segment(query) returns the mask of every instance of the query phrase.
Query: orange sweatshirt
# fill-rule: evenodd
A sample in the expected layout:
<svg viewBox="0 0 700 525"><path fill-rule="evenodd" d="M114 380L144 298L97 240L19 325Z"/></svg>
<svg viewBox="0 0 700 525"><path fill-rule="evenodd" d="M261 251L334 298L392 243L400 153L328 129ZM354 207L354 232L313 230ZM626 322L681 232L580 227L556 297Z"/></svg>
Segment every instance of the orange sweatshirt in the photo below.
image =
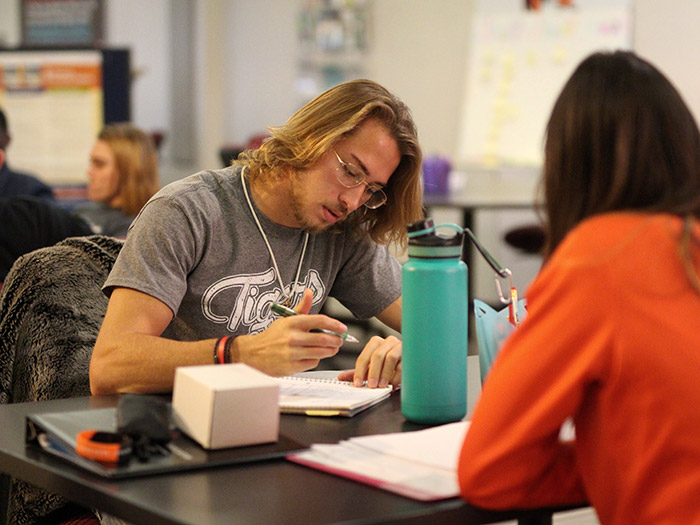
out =
<svg viewBox="0 0 700 525"><path fill-rule="evenodd" d="M700 295L692 289L681 263L678 246L683 221L670 215L618 213L590 218L569 234L528 290L528 317L504 345L488 375L458 462L462 497L474 504L488 508L530 508L588 501L594 506L602 524L700 524ZM559 440L560 426L571 416L576 428L576 441L565 443ZM700 227L694 227L695 239L700 238Z"/></svg>

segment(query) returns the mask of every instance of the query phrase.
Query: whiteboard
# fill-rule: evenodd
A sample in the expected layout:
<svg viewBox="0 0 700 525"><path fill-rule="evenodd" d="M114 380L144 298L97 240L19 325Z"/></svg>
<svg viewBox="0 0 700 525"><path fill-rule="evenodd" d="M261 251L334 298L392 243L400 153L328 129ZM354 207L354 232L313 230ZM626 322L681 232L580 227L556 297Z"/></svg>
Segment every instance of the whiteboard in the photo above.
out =
<svg viewBox="0 0 700 525"><path fill-rule="evenodd" d="M580 1L575 8L552 7L535 12L522 9L480 10L475 14L471 36L471 50L469 54L456 161L461 165L490 167L507 166L540 166L543 158L543 141L547 121L554 103L564 84L581 60L595 50L630 49L632 40L632 10L628 2L610 2L606 6L597 2L585 7Z"/></svg>

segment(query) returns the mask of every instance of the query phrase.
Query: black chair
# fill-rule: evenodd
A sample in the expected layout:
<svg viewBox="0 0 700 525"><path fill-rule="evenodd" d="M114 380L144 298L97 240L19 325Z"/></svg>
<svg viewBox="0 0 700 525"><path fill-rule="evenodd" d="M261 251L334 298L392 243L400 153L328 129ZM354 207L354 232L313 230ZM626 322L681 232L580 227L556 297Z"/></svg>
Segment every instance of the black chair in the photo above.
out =
<svg viewBox="0 0 700 525"><path fill-rule="evenodd" d="M535 224L518 227L510 230L504 236L505 242L516 249L527 254L541 254L544 248L546 238L544 229L541 225Z"/></svg>

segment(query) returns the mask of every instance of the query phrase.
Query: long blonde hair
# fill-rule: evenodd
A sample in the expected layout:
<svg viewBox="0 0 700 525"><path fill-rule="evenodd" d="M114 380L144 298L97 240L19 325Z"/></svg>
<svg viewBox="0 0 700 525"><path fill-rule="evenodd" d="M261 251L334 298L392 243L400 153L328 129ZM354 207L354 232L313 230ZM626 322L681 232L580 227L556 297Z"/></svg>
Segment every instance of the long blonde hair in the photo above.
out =
<svg viewBox="0 0 700 525"><path fill-rule="evenodd" d="M404 247L406 240L406 225L423 217L420 177L422 154L417 135L417 130L408 107L393 94L375 82L363 78L338 85L321 94L301 108L282 126L269 128L271 135L258 149L243 152L233 164L248 165L251 180L259 179L264 183L291 175L290 171L297 172L313 164L338 141L350 135L366 120L372 118L380 122L397 142L401 158L384 191L388 196L387 204L376 209L362 207L353 212L340 227L349 228L361 235L364 231L376 242L383 244L392 242Z"/></svg>
<svg viewBox="0 0 700 525"><path fill-rule="evenodd" d="M116 167L119 177L118 192L121 198L121 209L126 215L135 216L152 195L156 193L160 186L159 182L157 153L151 136L140 129L128 123L107 124L98 135L98 139L106 142L114 154Z"/></svg>

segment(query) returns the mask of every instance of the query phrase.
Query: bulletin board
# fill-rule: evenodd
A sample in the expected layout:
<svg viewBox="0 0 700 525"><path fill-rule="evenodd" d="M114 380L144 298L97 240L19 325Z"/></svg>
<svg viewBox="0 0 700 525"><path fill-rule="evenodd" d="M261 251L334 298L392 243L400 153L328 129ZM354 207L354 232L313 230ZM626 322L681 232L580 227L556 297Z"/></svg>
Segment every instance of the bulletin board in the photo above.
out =
<svg viewBox="0 0 700 525"><path fill-rule="evenodd" d="M490 167L507 166L540 166L543 158L543 141L547 120L557 96L579 62L593 51L632 48L632 9L629 2L617 1L587 5L579 1L574 9L561 7L532 11L521 9L486 10L475 14L463 100L457 158L461 164Z"/></svg>
<svg viewBox="0 0 700 525"><path fill-rule="evenodd" d="M109 121L129 121L129 83L128 50L85 50L39 51L26 50L22 51L0 51L0 103L6 114L12 140L8 149L8 162L15 169L33 173L50 185L72 184L85 182L89 153L102 126Z"/></svg>

